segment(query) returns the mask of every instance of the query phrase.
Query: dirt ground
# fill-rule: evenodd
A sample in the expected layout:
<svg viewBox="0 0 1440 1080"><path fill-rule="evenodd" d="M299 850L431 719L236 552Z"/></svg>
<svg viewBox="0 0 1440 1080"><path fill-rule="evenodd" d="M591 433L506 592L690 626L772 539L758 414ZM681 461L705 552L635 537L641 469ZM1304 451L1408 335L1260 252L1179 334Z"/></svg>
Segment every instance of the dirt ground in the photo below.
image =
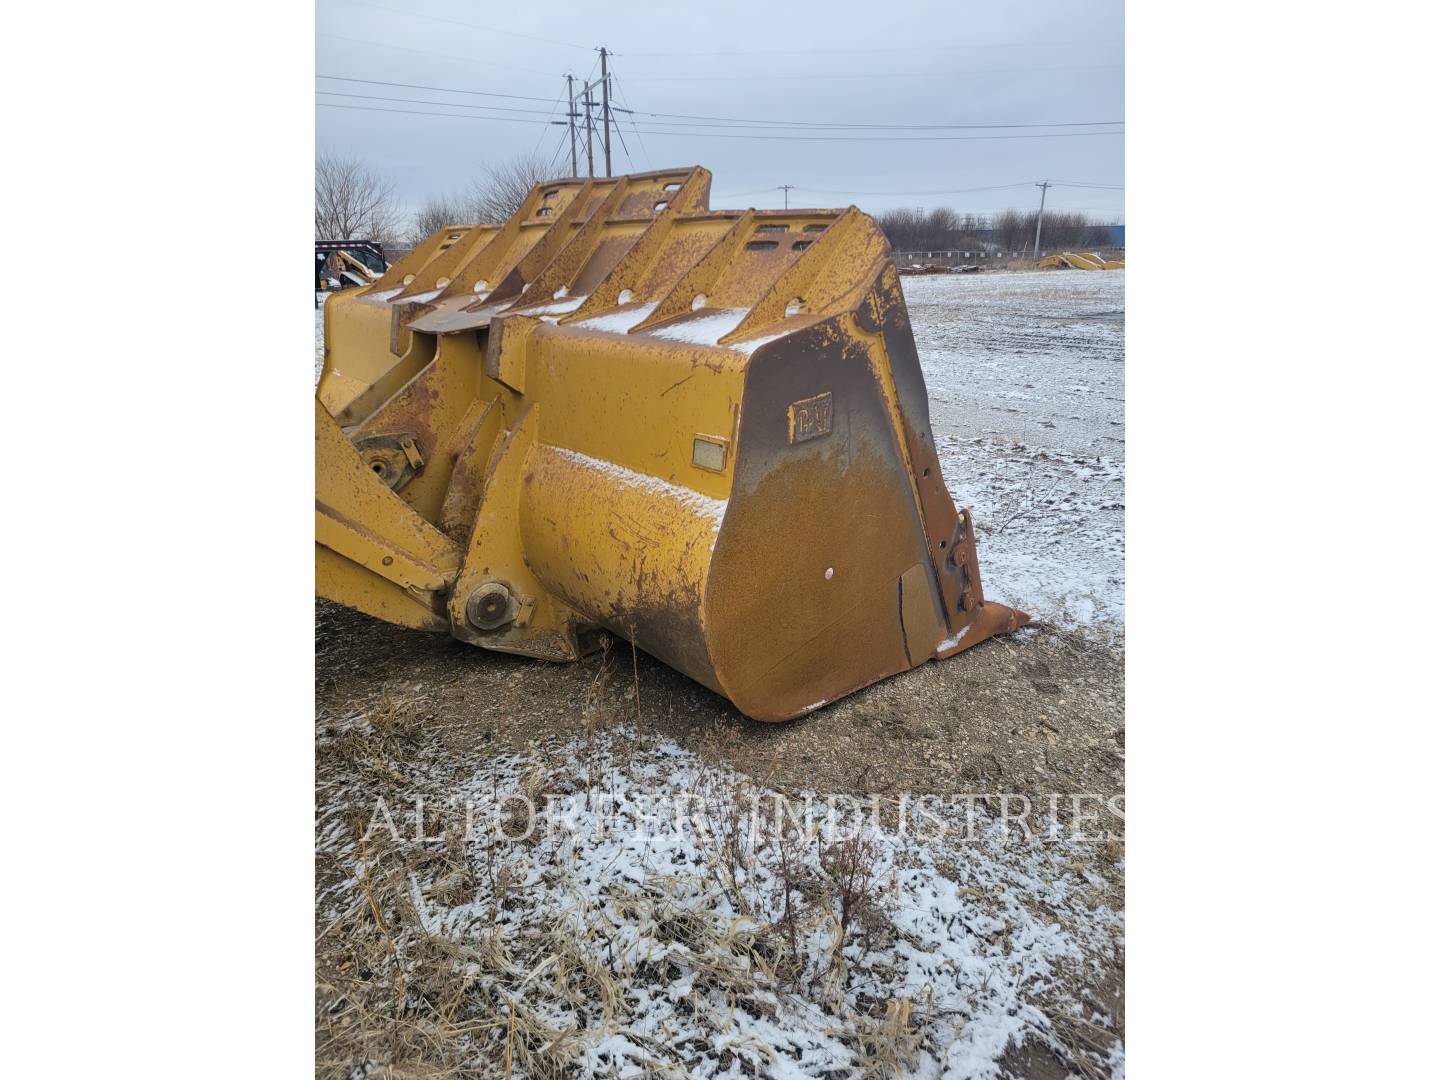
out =
<svg viewBox="0 0 1440 1080"><path fill-rule="evenodd" d="M509 1061L456 1066L424 1023L374 1013L375 973L398 957L396 943L406 887L400 877L390 907L380 887L384 863L336 846L333 831L357 828L375 794L445 790L488 760L594 737L599 701L607 720L676 744L782 792L815 791L884 796L900 793L1120 796L1124 789L1123 478L1123 273L922 276L905 282L945 475L958 503L974 506L985 594L1036 613L1036 625L878 684L787 725L748 721L725 700L620 640L577 664L559 665L480 650L447 638L406 631L324 601L316 601L317 879L327 902L317 906L317 1049L320 1076L508 1076ZM1050 1008L1044 1036L1010 1046L987 1076L1123 1075L1123 934L1087 958L1071 998L1089 1002L1090 1017ZM1083 858L1097 901L1123 913L1123 865L1113 847Z"/></svg>
<svg viewBox="0 0 1440 1080"><path fill-rule="evenodd" d="M796 722L776 725L751 722L724 699L642 652L633 657L639 673L640 703L632 706L634 720L693 750L718 732L737 736L727 742L731 764L782 789L808 788L866 794L901 790L966 793L1080 791L1113 795L1123 791L1123 660L1112 650L1076 632L1042 627L1001 639L870 687ZM584 734L586 695L607 663L616 682L633 682L630 645L617 638L608 658L598 654L576 664L557 665L480 650L444 637L405 631L325 601L317 601L317 716L335 721L364 712L384 696L419 700L455 751L516 750L543 738Z"/></svg>

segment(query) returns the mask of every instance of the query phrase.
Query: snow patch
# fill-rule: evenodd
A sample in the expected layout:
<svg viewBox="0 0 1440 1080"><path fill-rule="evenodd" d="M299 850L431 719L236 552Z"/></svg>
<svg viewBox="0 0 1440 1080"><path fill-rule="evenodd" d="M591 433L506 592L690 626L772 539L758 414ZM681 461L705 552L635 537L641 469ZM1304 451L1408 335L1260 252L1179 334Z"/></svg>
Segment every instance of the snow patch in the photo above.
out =
<svg viewBox="0 0 1440 1080"><path fill-rule="evenodd" d="M646 1075L812 1077L861 1075L883 1044L903 1063L901 1075L969 1080L998 1079L1002 1055L1014 1045L1053 1038L1052 1010L1092 1013L1072 992L1120 947L1122 915L1095 898L1098 878L1077 868L1094 850L1072 840L1025 842L984 818L960 837L944 809L924 833L863 821L848 831L868 847L870 886L863 919L842 932L833 892L832 836L794 833L786 875L777 832L732 832L736 808L757 807L762 821L772 821L777 793L670 743L619 732L490 759L456 790L481 825L462 847L473 871L461 896L427 877L423 860L409 878L409 899L424 932L464 948L491 939L504 943L501 967L473 966L469 976L494 997L520 1001L563 1037L566 1057L581 1075ZM357 872L326 895L323 921L363 899L354 834L324 824L320 845ZM506 820L517 798L541 784L546 795L532 839L506 840L485 823ZM567 993L548 969L562 948L569 980L595 978L613 994ZM479 1060L493 1060L505 1038L503 1026L475 1051ZM1104 1064L1117 1073L1124 1066L1118 1041ZM906 1018L885 1029L885 1016Z"/></svg>
<svg viewBox="0 0 1440 1080"><path fill-rule="evenodd" d="M1124 630L1124 275L1021 273L908 277L901 280L930 400L930 415L943 477L958 506L972 507L984 597L1022 609L1037 619L1113 642Z"/></svg>
<svg viewBox="0 0 1440 1080"><path fill-rule="evenodd" d="M563 447L550 447L555 453L576 463L603 473L625 486L643 491L650 495L677 501L699 515L710 518L716 531L722 522L728 500L711 498L693 490L648 474L640 473L615 463L600 459Z"/></svg>
<svg viewBox="0 0 1440 1080"><path fill-rule="evenodd" d="M518 309L518 313L528 316L537 316L558 315L567 313L577 310L585 300L583 296L562 299L536 306Z"/></svg>
<svg viewBox="0 0 1440 1080"><path fill-rule="evenodd" d="M749 313L748 308L719 309L697 317L688 317L680 321L645 331L651 336L693 344L715 346L720 338L734 331Z"/></svg>
<svg viewBox="0 0 1440 1080"><path fill-rule="evenodd" d="M943 652L954 647L959 645L973 627L973 622L963 627L958 633L951 637L941 641L938 645L936 651Z"/></svg>
<svg viewBox="0 0 1440 1080"><path fill-rule="evenodd" d="M650 316L656 308L657 303L644 303L632 307L622 308L577 321L568 325L576 329L613 333L629 333L632 327Z"/></svg>

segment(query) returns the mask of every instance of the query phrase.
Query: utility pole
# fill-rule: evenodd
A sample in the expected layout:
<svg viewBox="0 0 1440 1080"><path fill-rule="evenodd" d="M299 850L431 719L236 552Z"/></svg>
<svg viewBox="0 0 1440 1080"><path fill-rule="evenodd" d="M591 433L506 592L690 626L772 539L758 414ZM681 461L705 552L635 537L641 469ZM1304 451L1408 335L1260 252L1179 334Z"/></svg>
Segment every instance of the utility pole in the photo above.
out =
<svg viewBox="0 0 1440 1080"><path fill-rule="evenodd" d="M592 110L593 102L591 91L591 84L587 84L584 91L585 99L586 150L587 158L587 175L593 178L594 174L593 141L593 114Z"/></svg>
<svg viewBox="0 0 1440 1080"><path fill-rule="evenodd" d="M604 46L599 48L600 56L602 102L603 146L606 178L612 176L611 165L610 116L608 71L607 70L607 50Z"/></svg>
<svg viewBox="0 0 1440 1080"><path fill-rule="evenodd" d="M1036 183L1042 192L1036 228L1034 252L1034 257L1038 259L1040 256L1040 248L1041 226L1043 219L1043 215L1046 192L1051 183L1047 181Z"/></svg>
<svg viewBox="0 0 1440 1080"><path fill-rule="evenodd" d="M571 177L578 176L578 169L575 122L577 114L575 107L575 101L573 89L573 75L566 74L567 86L567 97L569 102L567 114L569 130L570 152L572 167Z"/></svg>
<svg viewBox="0 0 1440 1080"><path fill-rule="evenodd" d="M784 201L785 209L788 210L788 191L794 189L795 185L784 184L786 185L780 185L780 187L784 193Z"/></svg>

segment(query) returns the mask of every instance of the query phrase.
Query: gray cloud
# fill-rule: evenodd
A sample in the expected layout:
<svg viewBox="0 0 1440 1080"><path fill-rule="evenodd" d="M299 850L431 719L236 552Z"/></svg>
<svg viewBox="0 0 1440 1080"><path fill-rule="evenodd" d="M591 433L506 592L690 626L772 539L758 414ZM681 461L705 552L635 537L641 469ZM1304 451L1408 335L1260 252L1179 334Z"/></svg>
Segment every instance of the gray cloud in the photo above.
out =
<svg viewBox="0 0 1440 1080"><path fill-rule="evenodd" d="M317 0L316 74L410 84L415 88L317 79L317 145L360 156L394 181L401 198L413 207L428 196L462 188L490 162L534 151L554 160L557 176L570 172L566 130L547 121L563 118L563 74L594 77L600 44L613 51L618 103L635 109L612 144L615 172L701 163L715 173L712 205L781 206L780 184L794 184L791 206L858 205L873 212L896 206L947 206L980 212L1036 202L1036 179L1123 185L1123 135L1076 133L1120 128L984 128L940 131L774 131L726 126L684 128L673 115L841 124L1057 124L1124 119L1123 4L1118 0L973 4L917 0L704 4L602 6L561 0L540 5L473 5L451 0ZM1061 186L1050 191L1046 208L1083 209L1123 221L1123 191ZM511 98L463 95L421 86L517 95ZM873 135L890 141L837 141L840 136ZM466 114L470 117L398 114L402 111ZM468 104L516 110L508 112L456 108ZM923 134L950 136L945 141L914 139Z"/></svg>

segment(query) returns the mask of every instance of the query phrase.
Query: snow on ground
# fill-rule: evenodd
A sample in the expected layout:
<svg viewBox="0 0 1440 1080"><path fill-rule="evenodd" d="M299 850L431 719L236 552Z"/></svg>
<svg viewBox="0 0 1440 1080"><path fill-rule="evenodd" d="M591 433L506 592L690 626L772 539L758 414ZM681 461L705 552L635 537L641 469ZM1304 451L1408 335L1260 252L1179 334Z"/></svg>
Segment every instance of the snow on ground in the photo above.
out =
<svg viewBox="0 0 1440 1080"><path fill-rule="evenodd" d="M1006 832L982 812L930 804L901 828L890 815L853 802L836 804L835 830L827 828L828 804L812 803L808 829L801 796L789 796L797 820L787 833L777 826L778 794L670 743L620 731L488 760L452 790L473 835L463 846L473 887L455 891L456 868L410 870L399 894L409 914L386 912L397 962L439 951L458 960L466 995L496 1006L501 1018L467 1036L478 1060L514 1062L517 1075L580 1070L581 1075L831 1077L871 1074L980 1079L1000 1076L1000 1059L1012 1045L1064 1046L1066 1033L1083 1027L1096 1055L1090 1064L1124 1060L1106 1017L1084 988L1121 950L1122 916L1105 903L1105 881L1089 867L1107 825L1088 825L1088 843L1066 834L1027 840L1014 822ZM320 847L345 863L350 877L321 895L322 924L357 905L366 873L343 824L355 811L336 809L319 820ZM415 820L400 802L389 819L370 813L370 852L388 836L414 848ZM405 985L424 986L417 967L404 973Z"/></svg>
<svg viewBox="0 0 1440 1080"><path fill-rule="evenodd" d="M1124 272L1054 271L916 276L902 280L927 387L943 474L957 503L974 508L984 595L1025 610L1037 619L1084 630L1103 641L1124 633Z"/></svg>

